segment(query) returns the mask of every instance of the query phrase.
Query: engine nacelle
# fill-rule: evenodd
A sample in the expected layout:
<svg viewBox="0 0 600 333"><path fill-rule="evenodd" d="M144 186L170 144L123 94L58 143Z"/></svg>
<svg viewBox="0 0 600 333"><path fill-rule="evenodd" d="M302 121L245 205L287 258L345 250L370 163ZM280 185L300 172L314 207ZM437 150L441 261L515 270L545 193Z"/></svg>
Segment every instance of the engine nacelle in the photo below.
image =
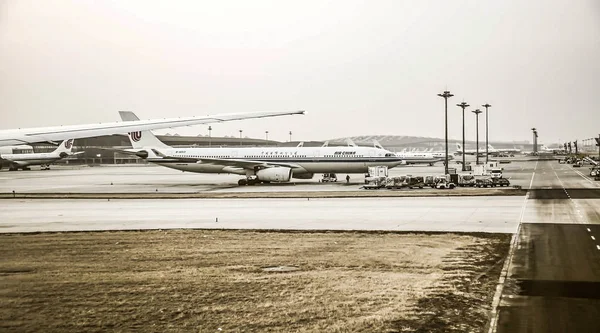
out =
<svg viewBox="0 0 600 333"><path fill-rule="evenodd" d="M312 179L314 175L313 173L302 173L300 174L293 174L292 177L296 179Z"/></svg>
<svg viewBox="0 0 600 333"><path fill-rule="evenodd" d="M256 171L256 175L260 181L284 182L289 182L292 177L292 169L284 167L274 167L270 168L267 168Z"/></svg>

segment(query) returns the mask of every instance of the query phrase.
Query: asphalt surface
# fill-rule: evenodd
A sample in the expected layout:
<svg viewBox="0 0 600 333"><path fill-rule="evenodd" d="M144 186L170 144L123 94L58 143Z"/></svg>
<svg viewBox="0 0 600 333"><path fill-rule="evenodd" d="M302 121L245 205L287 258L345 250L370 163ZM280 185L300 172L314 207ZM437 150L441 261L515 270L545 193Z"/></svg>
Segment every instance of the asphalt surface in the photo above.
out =
<svg viewBox="0 0 600 333"><path fill-rule="evenodd" d="M512 259L509 265L509 275L505 283L498 312L497 332L600 332L600 248L600 182L595 182L586 176L588 168L573 168L569 165L540 161L534 168L532 175L532 188L527 197L521 217L521 224Z"/></svg>
<svg viewBox="0 0 600 333"><path fill-rule="evenodd" d="M310 180L293 179L293 183L271 184L263 184L259 186L238 186L237 181L242 177L238 175L220 174L203 174L183 172L151 164L147 165L137 165L69 166L52 166L52 170L42 171L34 167L31 171L16 171L0 170L0 193L40 193L137 193L150 192L173 193L188 193L211 192L219 193L260 192L357 191L364 185L364 174L351 174L350 185L345 182L346 174L338 174L339 183L320 183L321 174L317 174ZM527 161L516 162L501 165L504 169L505 177L510 179L512 185L519 185L525 188L529 186L531 175L535 162ZM400 166L389 170L389 176L409 175L419 176L444 174L444 167L440 162L433 166L421 165ZM450 166L460 169L460 165L454 164Z"/></svg>
<svg viewBox="0 0 600 333"><path fill-rule="evenodd" d="M297 199L123 200L78 200L76 204L67 200L5 200L0 215L0 232L16 232L171 228L215 228L333 230L473 231L518 233L507 267L507 277L501 285L500 302L490 330L500 332L600 332L600 200L600 183L589 178L587 167L577 168L552 161L524 161L503 164L505 177L513 184L529 189L527 197L387 198L326 199L308 200ZM121 192L203 192L336 191L356 191L362 184L362 175L351 175L352 185L318 183L318 175L312 180L300 180L293 184L271 186L237 187L238 176L189 174L154 166L134 166L132 167L56 168L50 171L0 172L0 192L55 192L59 193L88 192L102 193ZM390 170L390 175L410 174L414 175L441 174L444 167L438 166L409 166Z"/></svg>
<svg viewBox="0 0 600 333"><path fill-rule="evenodd" d="M238 229L332 230L437 231L515 233L524 197L507 196L503 197L362 198L326 199L174 199L167 200L143 199L109 200L19 200L3 200L0 212L0 233L19 232L100 230L123 230L175 228Z"/></svg>

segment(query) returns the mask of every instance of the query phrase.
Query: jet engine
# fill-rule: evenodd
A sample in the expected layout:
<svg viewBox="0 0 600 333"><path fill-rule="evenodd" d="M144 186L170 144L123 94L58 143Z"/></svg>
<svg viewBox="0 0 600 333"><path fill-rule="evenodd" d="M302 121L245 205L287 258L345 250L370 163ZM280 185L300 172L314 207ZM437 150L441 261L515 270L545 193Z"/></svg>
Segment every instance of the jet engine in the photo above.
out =
<svg viewBox="0 0 600 333"><path fill-rule="evenodd" d="M256 173L257 178L261 181L286 182L289 182L292 177L292 169L285 167L273 167L271 168L267 168L259 170Z"/></svg>
<svg viewBox="0 0 600 333"><path fill-rule="evenodd" d="M147 151L143 150L136 152L135 155L143 159L147 159L149 155Z"/></svg>
<svg viewBox="0 0 600 333"><path fill-rule="evenodd" d="M312 179L314 175L313 173L302 173L300 174L293 174L292 177L296 179Z"/></svg>

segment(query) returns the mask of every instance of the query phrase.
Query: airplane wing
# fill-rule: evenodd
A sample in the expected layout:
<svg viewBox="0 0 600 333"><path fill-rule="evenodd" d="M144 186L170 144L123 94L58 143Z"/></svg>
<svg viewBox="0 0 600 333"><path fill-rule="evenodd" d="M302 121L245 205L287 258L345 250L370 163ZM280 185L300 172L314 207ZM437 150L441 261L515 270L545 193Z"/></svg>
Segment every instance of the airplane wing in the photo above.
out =
<svg viewBox="0 0 600 333"><path fill-rule="evenodd" d="M133 121L78 125L48 127L4 130L0 130L0 146L18 145L29 143L58 141L67 139L71 139L93 137L156 129L187 126L202 124L257 118L273 117L278 116L300 114L304 114L305 111L259 112L220 114L210 116L141 120Z"/></svg>

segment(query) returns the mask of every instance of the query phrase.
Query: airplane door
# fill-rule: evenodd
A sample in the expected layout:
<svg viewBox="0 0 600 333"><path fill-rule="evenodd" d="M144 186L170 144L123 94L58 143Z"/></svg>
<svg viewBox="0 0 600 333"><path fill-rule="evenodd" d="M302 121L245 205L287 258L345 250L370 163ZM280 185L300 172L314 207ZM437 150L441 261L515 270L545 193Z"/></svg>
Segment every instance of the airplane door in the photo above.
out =
<svg viewBox="0 0 600 333"><path fill-rule="evenodd" d="M318 150L317 150L315 151L314 152L313 161L315 161L315 163L320 155L320 151Z"/></svg>
<svg viewBox="0 0 600 333"><path fill-rule="evenodd" d="M233 150L231 153L231 157L234 158L238 157L237 156L237 150Z"/></svg>

